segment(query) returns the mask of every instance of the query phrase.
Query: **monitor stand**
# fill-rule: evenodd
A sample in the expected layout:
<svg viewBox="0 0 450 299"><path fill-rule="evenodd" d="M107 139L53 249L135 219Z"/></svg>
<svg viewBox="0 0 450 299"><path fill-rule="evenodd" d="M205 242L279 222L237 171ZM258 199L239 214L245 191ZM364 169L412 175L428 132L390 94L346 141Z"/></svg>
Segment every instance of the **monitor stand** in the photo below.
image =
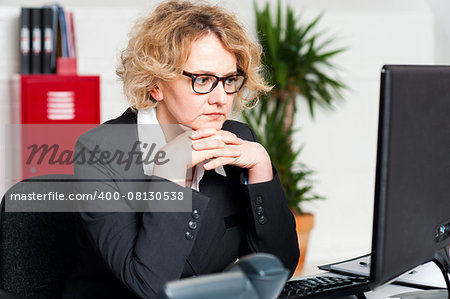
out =
<svg viewBox="0 0 450 299"><path fill-rule="evenodd" d="M395 299L438 299L450 298L450 283L449 279L450 269L450 245L438 250L435 255L433 262L438 266L442 273L448 289L430 290L424 290L404 293L395 295L388 298Z"/></svg>

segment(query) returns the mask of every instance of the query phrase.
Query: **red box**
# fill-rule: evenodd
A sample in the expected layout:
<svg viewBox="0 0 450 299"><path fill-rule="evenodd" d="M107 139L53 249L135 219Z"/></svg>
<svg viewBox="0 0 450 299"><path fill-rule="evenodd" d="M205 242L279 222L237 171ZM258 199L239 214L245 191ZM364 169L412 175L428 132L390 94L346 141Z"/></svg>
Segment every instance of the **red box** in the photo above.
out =
<svg viewBox="0 0 450 299"><path fill-rule="evenodd" d="M50 147L54 144L58 145L58 155L64 154L64 151L72 151L76 141L81 134L98 124L100 120L100 76L56 75L21 75L12 79L13 92L12 101L13 113L12 122L16 124L23 124L20 129L21 174L19 176L23 179L38 175L60 173L73 174L73 165L69 163L48 163L48 156L53 152L49 152L43 163L37 163L36 159L30 163L25 163L30 157L30 146L46 144ZM67 161L67 153L58 161ZM74 126L82 124L90 124L90 126ZM48 126L32 126L37 124Z"/></svg>
<svg viewBox="0 0 450 299"><path fill-rule="evenodd" d="M98 124L100 121L100 103L99 76L56 75L21 75L20 80L20 123L25 124ZM58 108L58 104L65 104Z"/></svg>
<svg viewBox="0 0 450 299"><path fill-rule="evenodd" d="M64 57L61 57L57 58L57 74L60 75L76 75L77 73L77 59L72 57L73 58Z"/></svg>

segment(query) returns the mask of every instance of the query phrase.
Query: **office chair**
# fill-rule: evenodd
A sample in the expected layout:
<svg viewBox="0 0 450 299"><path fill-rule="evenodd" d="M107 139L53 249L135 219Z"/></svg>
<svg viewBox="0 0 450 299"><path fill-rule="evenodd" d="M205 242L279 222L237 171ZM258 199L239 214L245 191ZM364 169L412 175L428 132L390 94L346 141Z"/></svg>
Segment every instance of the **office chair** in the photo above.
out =
<svg viewBox="0 0 450 299"><path fill-rule="evenodd" d="M21 181L8 190L2 200L0 220L0 299L7 298L59 298L63 289L65 280L75 265L76 257L76 250L75 217L72 213L42 212L5 212L5 198L11 193L21 193L57 191L66 194L72 192L67 186L71 187L72 183L58 184L53 181L72 179L72 175L47 175L31 178L45 181L33 184L25 183L30 180ZM7 296L4 292L12 294Z"/></svg>

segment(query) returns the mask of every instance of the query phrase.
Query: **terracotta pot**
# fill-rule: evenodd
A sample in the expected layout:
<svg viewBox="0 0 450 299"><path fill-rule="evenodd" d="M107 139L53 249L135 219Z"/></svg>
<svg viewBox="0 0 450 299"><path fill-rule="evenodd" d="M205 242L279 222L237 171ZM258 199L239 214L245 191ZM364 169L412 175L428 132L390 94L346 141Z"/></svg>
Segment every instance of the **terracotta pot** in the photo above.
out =
<svg viewBox="0 0 450 299"><path fill-rule="evenodd" d="M305 258L306 257L309 238L310 232L314 225L314 215L309 213L301 214L295 211L291 211L294 215L296 223L296 229L298 237L299 246L300 252L300 256L298 264L296 269L294 275L295 276L301 275L303 269Z"/></svg>

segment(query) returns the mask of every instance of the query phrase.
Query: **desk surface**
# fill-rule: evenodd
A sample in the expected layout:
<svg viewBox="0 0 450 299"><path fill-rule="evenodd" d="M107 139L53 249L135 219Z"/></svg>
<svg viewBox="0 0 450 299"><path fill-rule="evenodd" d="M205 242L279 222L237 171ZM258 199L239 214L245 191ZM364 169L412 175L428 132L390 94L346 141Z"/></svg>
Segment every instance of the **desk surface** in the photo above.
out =
<svg viewBox="0 0 450 299"><path fill-rule="evenodd" d="M420 291L420 289L419 289L392 284L388 284L380 287L375 290L376 291L372 291L365 293L365 294L368 299L376 299L387 298L387 297L403 293L416 291Z"/></svg>

